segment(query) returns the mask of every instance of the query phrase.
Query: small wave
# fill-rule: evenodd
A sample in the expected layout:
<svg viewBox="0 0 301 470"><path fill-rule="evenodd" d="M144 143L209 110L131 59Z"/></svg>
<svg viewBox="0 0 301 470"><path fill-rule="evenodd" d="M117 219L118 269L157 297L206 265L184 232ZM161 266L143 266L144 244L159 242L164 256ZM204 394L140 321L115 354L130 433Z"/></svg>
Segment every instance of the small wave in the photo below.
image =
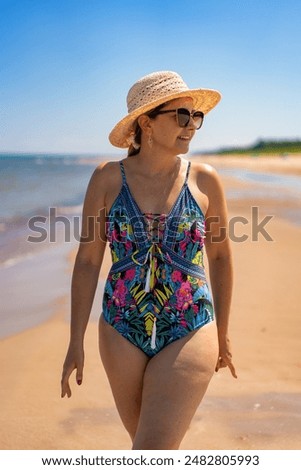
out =
<svg viewBox="0 0 301 470"><path fill-rule="evenodd" d="M0 263L0 268L9 268L14 266L18 264L23 261L28 260L26 259L30 259L35 255L32 253L27 253L27 254L16 256L8 259Z"/></svg>
<svg viewBox="0 0 301 470"><path fill-rule="evenodd" d="M57 207L57 212L61 214L78 214L82 212L83 205L81 204L82 205L70 206L61 206Z"/></svg>
<svg viewBox="0 0 301 470"><path fill-rule="evenodd" d="M64 159L63 157L60 163L61 164L68 166L69 165L73 165L78 163L78 157L65 157Z"/></svg>
<svg viewBox="0 0 301 470"><path fill-rule="evenodd" d="M118 161L121 159L122 155L118 155L112 154L113 155L109 155L89 156L85 156L79 157L78 161L77 162L78 165L94 165L92 166L98 165L103 162L106 161Z"/></svg>
<svg viewBox="0 0 301 470"><path fill-rule="evenodd" d="M89 157L91 158L80 158L77 162L78 165L90 165L92 166L99 165L100 162L104 160L100 158L93 158Z"/></svg>

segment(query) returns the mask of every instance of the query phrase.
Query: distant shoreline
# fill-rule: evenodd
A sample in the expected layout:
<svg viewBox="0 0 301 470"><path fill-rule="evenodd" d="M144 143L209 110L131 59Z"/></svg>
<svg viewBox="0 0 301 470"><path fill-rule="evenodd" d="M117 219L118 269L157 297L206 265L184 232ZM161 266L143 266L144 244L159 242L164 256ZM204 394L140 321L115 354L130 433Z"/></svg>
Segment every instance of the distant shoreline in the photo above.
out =
<svg viewBox="0 0 301 470"><path fill-rule="evenodd" d="M270 155L275 156L285 156L297 154L301 155L301 140L296 138L294 139L270 140L258 139L253 145L245 146L230 146L221 148L217 148L216 150L204 152L203 153L211 154L224 155L237 155L241 156L245 155L250 156L266 156Z"/></svg>
<svg viewBox="0 0 301 470"><path fill-rule="evenodd" d="M203 151L192 152L192 155L204 155L208 156L227 157L227 156L244 158L245 157L258 158L265 157L276 158L297 157L301 157L301 149L295 152L291 151L267 151L263 152L249 151L229 151L218 152L220 151L214 152L201 152Z"/></svg>
<svg viewBox="0 0 301 470"><path fill-rule="evenodd" d="M225 152L221 153L217 152L192 152L191 155L193 157L197 157L201 156L208 157L223 157L246 158L251 158L253 159L266 157L269 158L279 158L284 159L288 157L301 157L301 150L298 152L269 152L271 153L264 152L260 153L252 152Z"/></svg>

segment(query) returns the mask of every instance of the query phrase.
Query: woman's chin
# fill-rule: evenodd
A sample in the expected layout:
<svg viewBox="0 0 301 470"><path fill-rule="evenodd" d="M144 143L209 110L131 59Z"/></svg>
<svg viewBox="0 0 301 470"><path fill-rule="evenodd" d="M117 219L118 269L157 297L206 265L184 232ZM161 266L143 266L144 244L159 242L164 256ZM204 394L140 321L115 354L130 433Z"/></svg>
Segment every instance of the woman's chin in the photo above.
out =
<svg viewBox="0 0 301 470"><path fill-rule="evenodd" d="M186 141L178 139L177 142L177 146L179 150L180 148L180 153L182 153L183 154L188 152L189 150L190 141Z"/></svg>

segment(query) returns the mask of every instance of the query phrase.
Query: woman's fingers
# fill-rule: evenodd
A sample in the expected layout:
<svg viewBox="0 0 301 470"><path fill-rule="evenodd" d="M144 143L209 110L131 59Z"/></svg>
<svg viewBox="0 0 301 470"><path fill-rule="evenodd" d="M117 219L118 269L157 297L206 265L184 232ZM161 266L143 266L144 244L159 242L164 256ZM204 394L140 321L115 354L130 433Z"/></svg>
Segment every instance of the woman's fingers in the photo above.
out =
<svg viewBox="0 0 301 470"><path fill-rule="evenodd" d="M76 381L78 385L81 385L83 379L84 357L84 353L82 349L75 348L69 347L69 348L63 367L61 382L61 395L62 399L66 394L70 398L72 394L69 382L70 376L76 368Z"/></svg>
<svg viewBox="0 0 301 470"><path fill-rule="evenodd" d="M69 379L73 371L76 369L76 381L78 385L82 385L83 375L83 364L82 362L77 366L73 366L65 369L65 367L63 370L61 382L61 396L62 398L66 395L70 398L72 394L71 389L69 383Z"/></svg>
<svg viewBox="0 0 301 470"><path fill-rule="evenodd" d="M220 368L230 367L229 368L231 373L234 378L237 378L237 376L235 368L230 357L225 358L221 357L219 357L217 363L215 370L217 373Z"/></svg>
<svg viewBox="0 0 301 470"><path fill-rule="evenodd" d="M66 369L64 368L63 370L61 382L61 395L62 399L67 393L68 398L70 398L72 394L71 391L70 385L69 384L69 380L70 376L74 369L74 367Z"/></svg>
<svg viewBox="0 0 301 470"><path fill-rule="evenodd" d="M231 360L228 364L227 364L230 370L233 377L236 378L237 378L237 376L235 368Z"/></svg>
<svg viewBox="0 0 301 470"><path fill-rule="evenodd" d="M63 399L66 394L67 394L67 397L70 398L72 394L71 391L71 389L68 382L63 385L62 386L61 396Z"/></svg>
<svg viewBox="0 0 301 470"><path fill-rule="evenodd" d="M82 364L78 366L77 365L76 380L77 384L80 385L82 384L83 376L83 366Z"/></svg>

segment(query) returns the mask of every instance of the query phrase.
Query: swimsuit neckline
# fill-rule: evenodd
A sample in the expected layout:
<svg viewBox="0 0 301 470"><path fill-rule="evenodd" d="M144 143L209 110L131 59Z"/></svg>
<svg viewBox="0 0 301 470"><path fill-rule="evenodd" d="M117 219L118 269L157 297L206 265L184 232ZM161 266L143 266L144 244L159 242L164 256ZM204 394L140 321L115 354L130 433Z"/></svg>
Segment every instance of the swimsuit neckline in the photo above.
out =
<svg viewBox="0 0 301 470"><path fill-rule="evenodd" d="M190 199L198 209L204 220L206 218L204 213L202 209L191 192L188 183L188 175L190 167L190 162L188 162L188 166L184 183L177 198L168 214L163 213L161 214L157 213L152 215L157 217L164 216L165 219L169 218L179 201L182 193L186 191ZM110 217L122 194L124 190L127 192L128 196L130 196L132 200L132 204L134 204L139 214L145 220L147 214L152 214L150 213L142 213L138 205L133 197L127 184L123 168L123 164L121 160L119 163L120 165L122 176L122 184L120 190L112 204L108 213L108 217Z"/></svg>
<svg viewBox="0 0 301 470"><path fill-rule="evenodd" d="M190 166L190 162L188 162L185 179L180 191L176 199L172 205L171 208L168 213L162 213L142 212L142 211L139 206L132 194L132 193L127 182L124 170L124 166L122 161L120 161L120 165L122 169L123 182L122 186L125 186L131 199L137 210L139 214L143 217L147 215L155 216L160 217L164 216L164 218L168 219L178 204L182 195L184 192L186 187L188 186L187 183L189 172ZM115 203L113 203L112 208L114 204Z"/></svg>

